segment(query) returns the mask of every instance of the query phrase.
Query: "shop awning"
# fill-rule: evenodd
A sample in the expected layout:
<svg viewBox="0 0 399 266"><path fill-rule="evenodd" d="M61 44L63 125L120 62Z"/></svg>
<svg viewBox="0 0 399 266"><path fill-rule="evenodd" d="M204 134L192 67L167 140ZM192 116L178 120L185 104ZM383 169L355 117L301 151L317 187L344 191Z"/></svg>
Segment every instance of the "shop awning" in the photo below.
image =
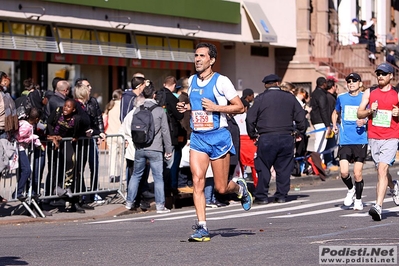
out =
<svg viewBox="0 0 399 266"><path fill-rule="evenodd" d="M250 2L244 1L243 6L249 21L251 30L253 38L255 42L263 42L268 43L277 42L277 36L273 28L269 22L267 18L259 4Z"/></svg>

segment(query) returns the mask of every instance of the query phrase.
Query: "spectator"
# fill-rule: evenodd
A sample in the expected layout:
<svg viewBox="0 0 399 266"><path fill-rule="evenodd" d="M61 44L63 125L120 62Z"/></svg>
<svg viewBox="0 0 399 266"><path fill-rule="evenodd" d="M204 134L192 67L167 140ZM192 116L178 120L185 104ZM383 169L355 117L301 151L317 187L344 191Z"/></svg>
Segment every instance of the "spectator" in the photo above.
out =
<svg viewBox="0 0 399 266"><path fill-rule="evenodd" d="M322 130L315 133L314 151L320 153L324 151L326 146L327 141L326 136L329 136L331 133L331 127L330 129L331 121L331 117L330 108L328 103L327 90L327 80L323 77L319 77L316 82L316 88L312 93L310 103L312 110L311 114L310 112L311 121L315 130Z"/></svg>
<svg viewBox="0 0 399 266"><path fill-rule="evenodd" d="M304 88L303 87L299 87L294 89L293 93L296 97L297 100L304 109L305 110L305 114L307 119L305 120L306 126L305 132L310 125L309 125L308 118L312 109L312 108L307 105L307 104L310 100L308 91ZM305 156L307 151L308 145L309 136L305 134L304 134L300 136L300 140L295 142L295 157L300 157Z"/></svg>
<svg viewBox="0 0 399 266"><path fill-rule="evenodd" d="M77 102L72 99L67 99L63 107L59 107L52 113L48 119L48 139L52 141L52 148L60 151L51 153L52 157L50 157L48 161L52 163L52 169L58 169L58 172L53 170L53 182L51 182L56 188L56 193L60 196L67 195L70 202L73 203L73 207L76 212L83 213L86 211L79 205L79 199L75 197L71 194L75 187L74 176L75 160L74 162L75 154L72 142L70 141L62 141L62 138L71 137L75 142L79 136L85 134L84 124L77 112Z"/></svg>
<svg viewBox="0 0 399 266"><path fill-rule="evenodd" d="M386 58L386 62L387 62L396 67L399 67L396 65L396 61L395 52L394 50L389 50L388 48Z"/></svg>
<svg viewBox="0 0 399 266"><path fill-rule="evenodd" d="M45 113L45 117L46 121L47 119L58 107L62 107L64 104L68 94L69 94L70 89L70 85L67 81L63 80L61 80L57 82L57 86L54 94L49 100L46 106Z"/></svg>
<svg viewBox="0 0 399 266"><path fill-rule="evenodd" d="M145 99L143 95L141 94L136 97L133 104L134 108L128 113L124 119L119 131L120 134L124 135L125 141L125 156L127 168L126 170L127 178L127 185L128 185L133 174L135 154L135 149L134 145L132 141L131 128L132 121L134 112L136 111L136 108L143 104ZM136 209L139 207L144 211L150 208L150 203L147 201L154 198L154 194L149 191L149 187L148 180L150 168L146 165L143 175L140 181L139 186L136 197L134 200L134 204L133 208Z"/></svg>
<svg viewBox="0 0 399 266"><path fill-rule="evenodd" d="M241 99L246 101L250 106L253 102L254 98L254 93L252 89L248 88L247 88L243 91Z"/></svg>
<svg viewBox="0 0 399 266"><path fill-rule="evenodd" d="M334 133L334 131L331 131L331 134L326 136L327 137L327 141L324 153L324 162L327 168L333 171L339 170L338 169L337 163L338 164L335 159L335 151L337 144L337 137ZM328 93L327 92L327 97L329 108L329 110L330 118L333 113L335 109L336 101L336 95L337 87L336 82L338 81L336 78L332 77L327 77L327 84L326 89ZM336 123L340 124L340 117L339 116Z"/></svg>
<svg viewBox="0 0 399 266"><path fill-rule="evenodd" d="M104 132L108 135L118 134L119 130L121 126L120 115L120 103L122 95L122 90L118 89L112 93L112 98L110 102L106 105L104 114L107 119L107 126ZM107 138L107 145L109 150L110 180L113 182L119 182L120 178L120 169L116 169L116 162L122 160L121 155L123 151L120 148L117 137L113 137L111 138Z"/></svg>
<svg viewBox="0 0 399 266"><path fill-rule="evenodd" d="M362 35L359 32L359 26L358 28L359 20L357 18L353 18L352 21L350 28L349 39L349 44L351 45L360 43L359 42L359 37Z"/></svg>
<svg viewBox="0 0 399 266"><path fill-rule="evenodd" d="M257 174L255 169L254 160L255 155L257 148L254 142L248 135L247 128L246 124L247 112L250 107L249 103L245 99L241 98L242 103L244 107L244 113L235 115L234 118L239 128L240 138L239 143L240 141L240 163L245 177L245 173L244 171L247 166L251 168L251 173L255 188L258 182Z"/></svg>
<svg viewBox="0 0 399 266"><path fill-rule="evenodd" d="M173 154L172 159L169 163L164 170L165 183L165 187L168 192L177 190L178 184L178 178L179 166L181 158L181 148L185 145L185 141L186 133L183 131L179 121L185 117L183 113L178 112L176 107L178 102L178 100L173 93L175 90L176 81L175 77L171 76L167 76L164 80L163 87L156 94L156 99L159 105L163 107L166 111L169 123L170 133L173 149Z"/></svg>
<svg viewBox="0 0 399 266"><path fill-rule="evenodd" d="M140 180L146 167L147 161L149 162L154 180L154 186L156 207L157 213L166 213L171 211L165 207L164 181L163 180L163 158L170 159L172 155L172 149L170 137L170 133L166 115L163 109L158 107L152 110L152 114L154 119L154 125L156 134L152 143L149 147L143 148L136 148L135 155L133 174L130 180L126 202L126 208L130 210L133 206L133 201L136 197ZM153 85L150 84L144 88L143 93L145 100L143 105L146 107L150 107L158 103L154 100L155 91ZM140 110L136 109L135 114Z"/></svg>
<svg viewBox="0 0 399 266"><path fill-rule="evenodd" d="M19 129L17 139L18 147L19 153L18 151L19 159L18 157L19 167L18 187L17 189L16 198L24 202L25 198L23 194L25 190L27 181L31 175L31 165L26 151L30 152L32 148L37 147L43 147L37 135L33 134L34 128L38 122L41 116L41 111L33 106L30 110L27 120L19 120ZM38 180L33 179L33 182L38 181ZM35 187L39 186L36 183ZM31 192L34 193L34 191Z"/></svg>
<svg viewBox="0 0 399 266"><path fill-rule="evenodd" d="M99 138L92 138L89 142L89 158L90 180L90 185L91 191L95 191L99 189L98 184L99 153L98 146L100 142L105 140L106 136L104 130L104 125L103 121L102 112L96 98L90 96L92 89L91 85L87 79L83 78L78 78L75 83L75 86L80 86L84 85L88 88L89 98L86 104L85 109L90 118L90 127L92 136L99 136ZM90 194L90 200L94 202L94 194Z"/></svg>
<svg viewBox="0 0 399 266"><path fill-rule="evenodd" d="M363 32L364 30L364 36L367 41L367 50L368 50L370 54L369 55L370 62L374 63L374 62L376 58L375 54L376 52L376 40L377 36L375 34L375 25L377 21L378 20L374 17L367 23L365 23L362 27Z"/></svg>
<svg viewBox="0 0 399 266"><path fill-rule="evenodd" d="M121 104L120 121L123 122L123 120L127 114L128 112L132 110L134 106L134 102L135 98L141 94L143 90L146 85L145 82L145 78L143 74L141 73L135 73L132 78L131 81L131 89L127 89L123 92L121 100Z"/></svg>
<svg viewBox="0 0 399 266"><path fill-rule="evenodd" d="M75 177L77 181L76 192L86 192L86 186L84 178L84 174L86 162L87 162L90 145L92 141L93 130L91 127L91 118L87 111L87 104L90 98L89 89L86 85L80 83L74 87L73 92L73 97L77 103L76 107L77 113L81 119L81 120L85 121L85 127L80 131L81 135L77 136L83 138L78 140L78 144L74 146L76 160L75 171ZM85 201L84 195L81 206L81 207L85 209L95 209L83 201Z"/></svg>

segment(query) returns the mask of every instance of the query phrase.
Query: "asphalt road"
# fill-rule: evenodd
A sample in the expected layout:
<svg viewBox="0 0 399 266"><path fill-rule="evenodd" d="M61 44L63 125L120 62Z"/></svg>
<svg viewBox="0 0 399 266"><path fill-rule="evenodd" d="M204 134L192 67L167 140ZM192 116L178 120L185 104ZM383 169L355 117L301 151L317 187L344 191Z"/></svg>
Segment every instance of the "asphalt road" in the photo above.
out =
<svg viewBox="0 0 399 266"><path fill-rule="evenodd" d="M38 223L0 226L1 243L0 254L0 265L133 265L319 265L319 247L327 245L333 246L364 245L370 246L383 245L399 245L398 217L399 207L394 204L388 192L384 204L383 220L375 223L367 213L370 205L375 202L375 186L376 178L373 170L368 170L364 176L365 184L363 201L366 205L363 211L356 211L342 205L346 190L341 180L331 177L325 182L310 180L297 182L290 194L289 201L285 203L271 203L267 205L256 205L248 212L243 211L239 205L207 210L207 222L212 238L210 242L200 243L191 243L186 240L192 231L191 227L195 222L194 207L185 207L181 209L174 209L171 213L159 215L152 212L108 218L91 222L84 221L49 223ZM395 167L391 171L395 177L399 168Z"/></svg>

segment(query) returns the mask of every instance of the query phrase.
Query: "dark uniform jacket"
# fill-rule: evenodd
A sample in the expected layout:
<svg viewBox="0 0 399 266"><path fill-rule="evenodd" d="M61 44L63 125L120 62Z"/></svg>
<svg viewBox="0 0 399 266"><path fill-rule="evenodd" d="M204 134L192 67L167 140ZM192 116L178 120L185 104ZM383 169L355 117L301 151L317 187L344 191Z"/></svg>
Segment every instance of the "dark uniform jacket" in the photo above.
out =
<svg viewBox="0 0 399 266"><path fill-rule="evenodd" d="M252 138L257 138L258 135L267 134L292 134L296 128L296 130L303 134L306 130L305 115L305 111L292 93L280 90L278 87L272 87L257 96L252 107L248 109L247 114L246 122L248 135ZM295 129L294 126L294 120L295 122Z"/></svg>

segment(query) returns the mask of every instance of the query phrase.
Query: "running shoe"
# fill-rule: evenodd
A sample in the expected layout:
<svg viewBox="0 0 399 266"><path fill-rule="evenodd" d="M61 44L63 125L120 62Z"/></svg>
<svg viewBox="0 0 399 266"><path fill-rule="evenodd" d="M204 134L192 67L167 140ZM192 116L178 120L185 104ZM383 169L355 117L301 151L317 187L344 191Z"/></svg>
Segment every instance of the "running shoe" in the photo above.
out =
<svg viewBox="0 0 399 266"><path fill-rule="evenodd" d="M363 210L363 204L361 199L355 199L354 204L353 210L359 210L359 211Z"/></svg>
<svg viewBox="0 0 399 266"><path fill-rule="evenodd" d="M242 196L238 195L238 197L241 201L242 206L245 211L249 211L250 210L252 206L253 200L251 193L248 190L247 185L245 180L241 178L237 179L237 184L241 186L242 188Z"/></svg>
<svg viewBox="0 0 399 266"><path fill-rule="evenodd" d="M133 202L126 202L125 208L131 210L133 205Z"/></svg>
<svg viewBox="0 0 399 266"><path fill-rule="evenodd" d="M399 183L398 185L399 181L397 180L393 180L394 186L394 187L395 188L391 189L391 193L393 198L394 203L398 206L399 206Z"/></svg>
<svg viewBox="0 0 399 266"><path fill-rule="evenodd" d="M376 204L372 206L369 211L369 215L371 216L374 221L381 221L381 216L382 210L381 206L380 206Z"/></svg>
<svg viewBox="0 0 399 266"><path fill-rule="evenodd" d="M159 214L169 213L171 210L165 207L161 207L163 208L157 209L156 213Z"/></svg>
<svg viewBox="0 0 399 266"><path fill-rule="evenodd" d="M206 202L206 207L209 208L217 208L219 207L215 204L217 203L211 202L207 203Z"/></svg>
<svg viewBox="0 0 399 266"><path fill-rule="evenodd" d="M189 237L188 241L191 242L205 242L210 241L210 235L207 228L206 230L202 225L196 225L198 224L194 225L193 226L194 233Z"/></svg>
<svg viewBox="0 0 399 266"><path fill-rule="evenodd" d="M355 194L356 190L355 192L355 187L351 188L353 189L348 189L347 195L346 196L344 200L344 205L347 206L351 206L354 201Z"/></svg>

